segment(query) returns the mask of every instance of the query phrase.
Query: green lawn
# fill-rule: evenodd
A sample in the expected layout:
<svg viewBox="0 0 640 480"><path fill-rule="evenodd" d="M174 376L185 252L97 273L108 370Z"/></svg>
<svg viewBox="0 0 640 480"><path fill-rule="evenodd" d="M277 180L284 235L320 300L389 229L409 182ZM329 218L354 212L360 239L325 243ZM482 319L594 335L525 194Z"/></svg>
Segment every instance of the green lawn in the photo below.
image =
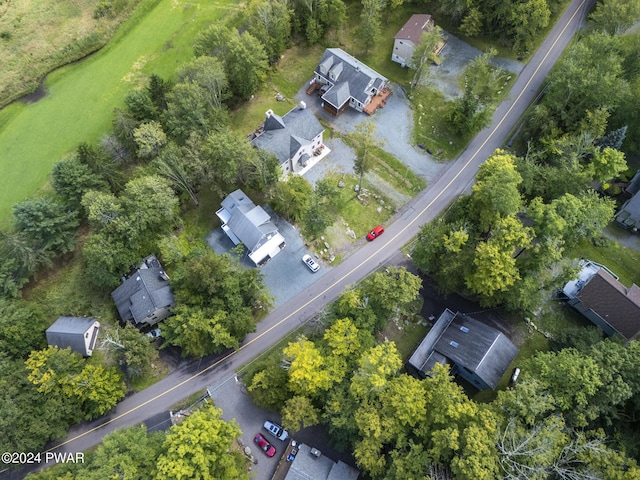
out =
<svg viewBox="0 0 640 480"><path fill-rule="evenodd" d="M70 152L82 141L94 142L110 128L113 109L122 105L127 92L144 82L148 74L157 73L164 77L170 77L177 66L192 56L191 42L198 30L221 18L228 18L242 7L233 0L209 1L149 0L144 2L103 50L81 62L61 69L50 75L45 84L50 94L34 104L13 104L0 113L0 223L7 224L13 204L35 195L45 185L53 164Z"/></svg>
<svg viewBox="0 0 640 480"><path fill-rule="evenodd" d="M618 276L621 283L627 287L630 287L632 283L640 284L640 251L636 250L613 241L605 242L604 246L597 246L588 240L583 240L578 246L566 251L564 256L567 258L584 258L604 265Z"/></svg>

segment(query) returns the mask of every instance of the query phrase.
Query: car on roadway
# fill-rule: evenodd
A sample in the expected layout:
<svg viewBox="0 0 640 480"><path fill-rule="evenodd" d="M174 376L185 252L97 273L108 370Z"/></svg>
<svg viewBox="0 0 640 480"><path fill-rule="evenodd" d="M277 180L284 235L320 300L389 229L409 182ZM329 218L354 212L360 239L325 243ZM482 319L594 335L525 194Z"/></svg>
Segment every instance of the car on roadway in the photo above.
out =
<svg viewBox="0 0 640 480"><path fill-rule="evenodd" d="M254 444L255 442L265 454L269 457L273 457L276 453L276 449L260 434L256 434L254 438Z"/></svg>
<svg viewBox="0 0 640 480"><path fill-rule="evenodd" d="M378 225L368 233L366 237L368 241L372 241L374 240L384 232L384 228L380 225Z"/></svg>
<svg viewBox="0 0 640 480"><path fill-rule="evenodd" d="M277 424L270 421L265 421L263 426L267 431L269 433L279 440L284 441L288 438L288 432L281 426Z"/></svg>
<svg viewBox="0 0 640 480"><path fill-rule="evenodd" d="M320 267L313 259L310 255L303 255L302 260L305 264L313 273L317 272L320 268Z"/></svg>

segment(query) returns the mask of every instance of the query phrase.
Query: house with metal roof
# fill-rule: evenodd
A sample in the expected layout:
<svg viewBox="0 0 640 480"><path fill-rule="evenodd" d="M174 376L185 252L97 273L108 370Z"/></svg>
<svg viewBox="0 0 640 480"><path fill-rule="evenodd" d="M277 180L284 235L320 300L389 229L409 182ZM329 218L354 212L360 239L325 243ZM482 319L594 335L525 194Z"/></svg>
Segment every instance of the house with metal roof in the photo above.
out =
<svg viewBox="0 0 640 480"><path fill-rule="evenodd" d="M96 344L97 338L99 332L100 324L96 319L83 317L69 317L65 316L57 319L46 331L46 335L47 341L50 346L56 346L61 349L69 348L73 351L79 353L85 357L91 356Z"/></svg>
<svg viewBox="0 0 640 480"><path fill-rule="evenodd" d="M570 305L610 336L617 334L628 340L636 339L640 331L640 288L633 283L629 289L619 282L617 277L604 266L591 261L584 261L577 279L567 282L564 286L562 292Z"/></svg>
<svg viewBox="0 0 640 480"><path fill-rule="evenodd" d="M324 129L311 110L307 109L304 101L283 116L276 115L272 110L267 110L264 124L258 130L252 140L254 146L275 154L279 160L281 169L284 174L295 172L299 173L304 169L310 168L324 148L323 143L323 137Z"/></svg>
<svg viewBox="0 0 640 480"><path fill-rule="evenodd" d="M384 106L384 101L391 93L388 79L339 48L327 48L314 72L315 76L311 81L310 89L306 93L312 92L317 88L321 96L323 109L336 117L349 107L358 111L370 114L374 113L376 108Z"/></svg>
<svg viewBox="0 0 640 480"><path fill-rule="evenodd" d="M268 213L260 206L256 206L253 202L242 190L238 189L227 196L222 202L222 208L215 212L222 224L221 228L235 245L242 243L248 251L248 256L256 266L262 266L286 247L285 239L279 232L275 224Z"/></svg>
<svg viewBox="0 0 640 480"><path fill-rule="evenodd" d="M168 276L164 271L159 261L154 255L149 255L128 278L123 277L123 283L112 292L112 297L123 322L132 322L136 327L140 328L152 326L172 315L171 308L175 307L175 300L171 290Z"/></svg>
<svg viewBox="0 0 640 480"><path fill-rule="evenodd" d="M517 354L519 349L501 332L464 314L446 309L438 319L411 356L408 363L420 377L425 378L437 363L451 366L451 373L460 376L481 390L488 388L495 389Z"/></svg>
<svg viewBox="0 0 640 480"><path fill-rule="evenodd" d="M638 193L640 190L640 170L638 170L628 185L625 189L625 194L631 197L621 206L621 207L615 217L616 222L621 226L636 233L640 228L640 196Z"/></svg>

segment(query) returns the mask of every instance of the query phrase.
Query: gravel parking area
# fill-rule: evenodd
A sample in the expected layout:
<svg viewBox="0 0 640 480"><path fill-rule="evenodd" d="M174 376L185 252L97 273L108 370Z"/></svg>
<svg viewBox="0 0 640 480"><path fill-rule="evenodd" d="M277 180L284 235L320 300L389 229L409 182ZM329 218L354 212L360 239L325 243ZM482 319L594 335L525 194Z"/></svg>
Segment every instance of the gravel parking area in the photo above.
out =
<svg viewBox="0 0 640 480"><path fill-rule="evenodd" d="M286 241L286 247L266 264L261 269L265 283L274 299L276 308L305 289L328 271L328 266L322 261L316 258L314 254L306 248L300 234L297 229L270 209L268 205L263 205L264 209L269 213ZM217 228L208 234L206 241L213 250L219 254L230 253L234 245L221 228ZM306 254L310 254L321 267L316 273L311 272L302 261L302 257ZM243 258L243 264L248 268L257 268L248 258Z"/></svg>
<svg viewBox="0 0 640 480"><path fill-rule="evenodd" d="M413 114L408 100L400 87L393 86L394 93L387 102L385 108L380 110L371 116L349 109L336 118L321 108L321 99L316 95L310 96L306 94L304 86L298 93L296 99L300 101L304 101L317 117L331 124L332 128L343 134L348 134L354 131L358 124L371 118L376 126L376 135L385 142L383 149L405 164L417 175L425 178L428 182L436 177L446 165L435 161L432 157L412 143L411 135L413 128ZM354 155L350 148L338 139L329 139L324 142L334 150L317 165L304 176L311 182L317 180L314 170L322 168L326 170L341 168L345 172L352 173ZM344 153L344 149L349 150L349 154Z"/></svg>
<svg viewBox="0 0 640 480"><path fill-rule="evenodd" d="M447 44L441 52L442 63L438 66L434 65L430 67L430 74L423 77L423 83L432 85L439 89L445 96L449 100L453 99L462 95L462 91L460 87L460 77L470 62L484 52L470 45L451 34L447 33ZM498 67L509 71L515 74L519 74L524 67L522 63L508 59L497 57L493 59L492 64Z"/></svg>

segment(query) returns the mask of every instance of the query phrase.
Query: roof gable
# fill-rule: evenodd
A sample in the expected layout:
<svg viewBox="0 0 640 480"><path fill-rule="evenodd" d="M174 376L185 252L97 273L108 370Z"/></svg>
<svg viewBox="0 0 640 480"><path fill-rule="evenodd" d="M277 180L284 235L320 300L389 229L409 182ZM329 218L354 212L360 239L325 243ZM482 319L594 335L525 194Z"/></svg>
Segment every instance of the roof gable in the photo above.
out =
<svg viewBox="0 0 640 480"><path fill-rule="evenodd" d="M363 104L372 93L371 89L376 84L382 86L388 79L339 48L327 48L324 53L315 72L322 76L332 85L321 98L337 108L342 107L351 96ZM340 71L336 78L332 78L331 72L336 68Z"/></svg>
<svg viewBox="0 0 640 480"><path fill-rule="evenodd" d="M428 373L436 363L453 363L472 372L492 388L496 388L500 379L517 354L518 348L503 334L497 330L476 320L469 316L446 309L439 318L409 359L409 363L424 374Z"/></svg>
<svg viewBox="0 0 640 480"><path fill-rule="evenodd" d="M433 25L433 21L431 15L427 14L416 14L411 16L407 22L403 26L394 37L394 39L404 40L408 40L416 44L420 43L422 33L430 30Z"/></svg>
<svg viewBox="0 0 640 480"><path fill-rule="evenodd" d="M112 297L123 321L133 321L137 324L144 323L145 319L157 310L162 308L175 306L175 300L170 288L169 280L158 260L154 257L149 257L131 276L123 280L123 283L112 292Z"/></svg>
<svg viewBox="0 0 640 480"><path fill-rule="evenodd" d="M640 332L640 288L634 284L628 289L601 267L584 285L576 296L582 302L582 307L593 311L626 339L631 339Z"/></svg>
<svg viewBox="0 0 640 480"><path fill-rule="evenodd" d="M227 205L232 205L231 209L227 213L228 219L227 224L233 233L245 246L249 251L253 251L263 243L263 239L273 233L277 232L277 227L272 221L270 215L260 206L256 206L253 202L249 200L250 204L244 201L239 206L237 203L227 202ZM231 194L235 197L248 198L241 190L237 190ZM223 207L227 199L222 201Z"/></svg>
<svg viewBox="0 0 640 480"><path fill-rule="evenodd" d="M281 163L286 161L293 157L301 147L312 142L312 140L324 131L324 129L311 110L310 110L299 104L278 120L273 120L274 115L269 111L266 119L263 133L253 139L252 144L257 147L273 153L277 156ZM267 128L268 123L270 125L282 125L282 128ZM228 209L224 202L222 206Z"/></svg>
<svg viewBox="0 0 640 480"><path fill-rule="evenodd" d="M68 348L84 356L90 356L94 347L99 330L100 324L95 318L75 317L59 317L46 331L47 343L61 349Z"/></svg>

